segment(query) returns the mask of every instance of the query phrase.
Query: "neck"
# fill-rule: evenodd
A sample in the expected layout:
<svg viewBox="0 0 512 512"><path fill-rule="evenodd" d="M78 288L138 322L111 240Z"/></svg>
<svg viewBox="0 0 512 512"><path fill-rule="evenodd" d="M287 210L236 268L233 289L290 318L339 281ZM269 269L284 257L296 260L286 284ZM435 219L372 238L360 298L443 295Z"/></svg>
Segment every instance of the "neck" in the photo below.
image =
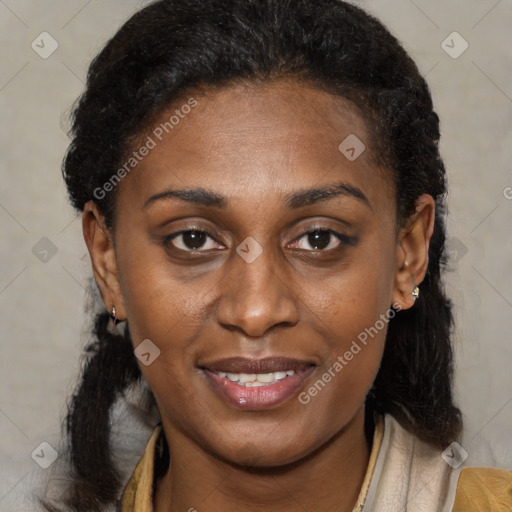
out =
<svg viewBox="0 0 512 512"><path fill-rule="evenodd" d="M171 461L170 468L157 484L155 499L155 512L199 511L218 512L228 510L260 511L264 508L266 512L286 512L307 510L312 512L321 511L351 512L359 494L366 473L370 451L364 433L364 408L361 408L351 421L329 441L301 460L278 468L240 468L207 454L183 434L171 428L165 428L166 438L175 441L170 445Z"/></svg>

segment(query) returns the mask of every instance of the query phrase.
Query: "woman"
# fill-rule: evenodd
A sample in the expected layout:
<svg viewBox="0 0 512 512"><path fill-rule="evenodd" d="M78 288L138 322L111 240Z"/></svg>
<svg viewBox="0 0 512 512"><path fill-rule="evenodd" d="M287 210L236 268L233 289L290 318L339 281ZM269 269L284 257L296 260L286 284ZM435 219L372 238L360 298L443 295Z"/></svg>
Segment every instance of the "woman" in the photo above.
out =
<svg viewBox="0 0 512 512"><path fill-rule="evenodd" d="M452 401L451 305L442 288L446 174L438 149L439 125L427 85L399 43L379 22L358 8L338 0L180 0L163 0L147 5L124 25L91 64L86 89L74 113L73 139L62 168L72 203L83 215L83 232L105 309L97 315L89 357L67 418L73 478L61 505L70 510L200 511L241 510L431 511L510 510L511 473L501 470L461 468L465 452L455 443L462 430L461 414ZM136 383L147 383L161 419L127 485L120 480L110 439L112 404Z"/></svg>

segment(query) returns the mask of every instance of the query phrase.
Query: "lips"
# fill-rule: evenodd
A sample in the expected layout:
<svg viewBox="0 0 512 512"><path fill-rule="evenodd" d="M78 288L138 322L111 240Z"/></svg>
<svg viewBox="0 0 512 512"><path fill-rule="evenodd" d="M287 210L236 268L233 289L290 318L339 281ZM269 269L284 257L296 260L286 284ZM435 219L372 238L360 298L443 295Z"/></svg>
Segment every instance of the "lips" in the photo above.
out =
<svg viewBox="0 0 512 512"><path fill-rule="evenodd" d="M313 364L313 363L290 358L280 357L272 357L261 359L251 359L240 357L233 357L201 365L203 367L214 372L236 373L234 374L245 373L254 374L293 371L297 372L305 369Z"/></svg>
<svg viewBox="0 0 512 512"><path fill-rule="evenodd" d="M313 372L316 366L311 362L282 357L273 357L262 359L251 359L239 357L234 357L205 364L200 366L214 391L229 404L239 409L252 410L258 410L276 407L291 397L302 387L304 382Z"/></svg>

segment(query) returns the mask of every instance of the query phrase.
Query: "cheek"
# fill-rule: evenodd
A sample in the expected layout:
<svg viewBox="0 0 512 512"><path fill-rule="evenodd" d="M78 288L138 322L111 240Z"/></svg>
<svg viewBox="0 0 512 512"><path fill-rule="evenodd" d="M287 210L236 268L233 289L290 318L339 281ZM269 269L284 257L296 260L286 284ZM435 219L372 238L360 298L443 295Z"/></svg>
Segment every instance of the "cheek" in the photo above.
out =
<svg viewBox="0 0 512 512"><path fill-rule="evenodd" d="M158 357L150 365L140 364L141 371L158 398L159 394L169 403L169 396L181 408L180 402L191 400L185 382L190 379L190 372L194 370L195 362L195 345L204 333L207 322L208 306L205 301L207 287L204 282L190 283L186 285L180 284L179 276L166 260L162 250L148 247L141 251L125 251L126 256L119 263L120 275L125 276L122 280L122 291L134 349L150 340L157 348L159 352Z"/></svg>
<svg viewBox="0 0 512 512"><path fill-rule="evenodd" d="M317 326L319 336L326 341L324 357L325 363L318 373L299 398L304 407L319 407L330 421L323 424L339 425L348 420L346 416L363 404L367 393L371 387L378 371L382 359L389 320L399 313L391 309L391 303L394 279L393 264L394 247L379 250L367 251L365 257L353 263L345 275L335 277L323 283L322 288L315 285L310 291L310 296L316 298L309 301L308 316L305 321Z"/></svg>
<svg viewBox="0 0 512 512"><path fill-rule="evenodd" d="M173 269L170 263L166 260L164 251L160 248L149 244L145 247L140 243L141 250L130 247L124 251L124 257L118 261L119 271L122 278L121 282L124 303L131 330L133 340L135 345L146 338L158 340L164 342L171 339L175 342L180 340L179 332L181 328L197 317L197 310L201 308L198 302L201 296L201 288L196 290L190 286L183 286L179 280L179 270Z"/></svg>
<svg viewBox="0 0 512 512"><path fill-rule="evenodd" d="M363 309L354 304L352 308L347 307L324 324L321 334L324 339L328 341L328 354L325 358L325 364L321 367L313 382L307 388L301 399L301 403L307 403L317 400L325 406L334 403L343 404L343 409L354 410L363 403L366 395L372 385L378 371L382 358L389 319L391 310L379 307L374 301Z"/></svg>

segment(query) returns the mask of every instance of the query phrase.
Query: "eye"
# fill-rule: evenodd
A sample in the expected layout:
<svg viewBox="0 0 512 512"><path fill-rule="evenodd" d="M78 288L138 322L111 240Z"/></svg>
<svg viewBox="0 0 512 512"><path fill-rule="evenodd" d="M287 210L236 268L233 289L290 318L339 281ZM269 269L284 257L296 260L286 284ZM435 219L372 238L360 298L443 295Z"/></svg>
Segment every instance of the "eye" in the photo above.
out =
<svg viewBox="0 0 512 512"><path fill-rule="evenodd" d="M217 243L210 233L204 230L196 229L190 229L188 230L183 230L172 234L164 238L164 244L167 248L170 244L176 249L189 252L201 249L205 251L218 248L219 244L221 248L225 246ZM211 241L209 245L208 244L209 239Z"/></svg>
<svg viewBox="0 0 512 512"><path fill-rule="evenodd" d="M353 245L353 242L350 237L341 234L329 229L316 228L305 233L294 241L291 244L293 248L308 250L315 250L324 251L337 249L342 247L343 245L348 244ZM310 245L311 249L306 246Z"/></svg>
<svg viewBox="0 0 512 512"><path fill-rule="evenodd" d="M300 237L294 240L289 246L293 248L309 251L319 251L326 252L332 250L340 249L345 245L355 245L355 240L351 237L339 233L331 229L323 228L316 228L306 232ZM169 235L164 238L163 243L166 248L170 246L180 251L191 252L195 251L204 252L214 249L226 248L222 244L218 243L215 239L208 231L201 229L187 229Z"/></svg>

